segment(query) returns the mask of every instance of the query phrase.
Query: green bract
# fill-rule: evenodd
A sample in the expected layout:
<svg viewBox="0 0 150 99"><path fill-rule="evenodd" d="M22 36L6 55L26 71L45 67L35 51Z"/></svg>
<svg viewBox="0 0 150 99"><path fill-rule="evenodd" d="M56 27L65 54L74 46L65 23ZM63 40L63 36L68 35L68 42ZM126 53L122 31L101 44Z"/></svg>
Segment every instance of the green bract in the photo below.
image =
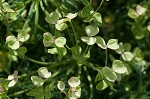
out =
<svg viewBox="0 0 150 99"><path fill-rule="evenodd" d="M21 30L18 34L17 38L18 38L19 41L24 42L28 40L30 36L28 33L27 34L25 30Z"/></svg>
<svg viewBox="0 0 150 99"><path fill-rule="evenodd" d="M81 12L81 16L84 18L85 18L89 16L90 16L90 15L93 10L93 8L89 6L85 6L82 10Z"/></svg>
<svg viewBox="0 0 150 99"><path fill-rule="evenodd" d="M101 37L96 37L96 44L103 49L106 49L106 44L103 38Z"/></svg>
<svg viewBox="0 0 150 99"><path fill-rule="evenodd" d="M14 50L19 48L20 45L18 40L17 40L15 36L11 35L10 37L9 35L6 39L6 43L9 48L14 49Z"/></svg>
<svg viewBox="0 0 150 99"><path fill-rule="evenodd" d="M101 90L102 90L106 89L109 85L104 81L106 80L104 80L100 81L96 86L96 89Z"/></svg>
<svg viewBox="0 0 150 99"><path fill-rule="evenodd" d="M129 9L128 12L128 16L134 19L139 17L138 16L138 15L134 9Z"/></svg>
<svg viewBox="0 0 150 99"><path fill-rule="evenodd" d="M51 72L48 72L47 68L46 67L43 67L39 68L38 72L39 76L43 77L44 78L49 78L51 76Z"/></svg>
<svg viewBox="0 0 150 99"><path fill-rule="evenodd" d="M98 35L99 29L98 27L93 27L90 25L88 26L87 26L85 30L88 36L95 36L97 33Z"/></svg>
<svg viewBox="0 0 150 99"><path fill-rule="evenodd" d="M117 39L110 39L107 44L107 47L114 50L119 48L118 41Z"/></svg>
<svg viewBox="0 0 150 99"><path fill-rule="evenodd" d="M73 88L79 86L80 82L79 78L75 77L71 77L68 81L68 84Z"/></svg>
<svg viewBox="0 0 150 99"><path fill-rule="evenodd" d="M64 37L58 37L55 41L56 46L59 47L64 47L64 46L66 43L66 38Z"/></svg>
<svg viewBox="0 0 150 99"><path fill-rule="evenodd" d="M75 46L71 48L72 52L72 55L74 59L78 60L78 58L79 58L82 51L81 47L79 46Z"/></svg>
<svg viewBox="0 0 150 99"><path fill-rule="evenodd" d="M52 49L48 49L48 53L53 54L58 54L57 48L50 48Z"/></svg>
<svg viewBox="0 0 150 99"><path fill-rule="evenodd" d="M16 50L18 56L22 58L23 58L25 54L27 51L28 50L24 47L21 47Z"/></svg>
<svg viewBox="0 0 150 99"><path fill-rule="evenodd" d="M56 29L61 31L64 30L68 27L66 23L57 23L59 24L55 24Z"/></svg>
<svg viewBox="0 0 150 99"><path fill-rule="evenodd" d="M125 53L121 54L122 58L126 61L131 61L133 58L134 57L132 53L130 52L123 52Z"/></svg>
<svg viewBox="0 0 150 99"><path fill-rule="evenodd" d="M93 16L94 20L100 23L102 23L102 18L100 13L96 12Z"/></svg>
<svg viewBox="0 0 150 99"><path fill-rule="evenodd" d="M47 47L51 46L52 42L53 44L54 37L48 32L47 32L43 34L43 43L45 47Z"/></svg>
<svg viewBox="0 0 150 99"><path fill-rule="evenodd" d="M59 20L59 16L57 12L52 12L52 13L46 16L45 19L48 23L55 24L57 24L55 23Z"/></svg>
<svg viewBox="0 0 150 99"><path fill-rule="evenodd" d="M115 82L116 79L117 81L117 75L108 67L103 67L102 70L102 72L106 79L111 82Z"/></svg>
<svg viewBox="0 0 150 99"><path fill-rule="evenodd" d="M59 90L63 91L65 89L65 85L62 81L58 81L58 82L57 86Z"/></svg>
<svg viewBox="0 0 150 99"><path fill-rule="evenodd" d="M91 45L95 44L96 40L96 38L94 37L81 37L81 40L89 45Z"/></svg>
<svg viewBox="0 0 150 99"><path fill-rule="evenodd" d="M112 65L112 69L117 73L121 74L125 73L127 69L124 65L120 60L114 60Z"/></svg>
<svg viewBox="0 0 150 99"><path fill-rule="evenodd" d="M41 78L37 76L31 76L31 80L35 86L42 86L44 84L44 80Z"/></svg>

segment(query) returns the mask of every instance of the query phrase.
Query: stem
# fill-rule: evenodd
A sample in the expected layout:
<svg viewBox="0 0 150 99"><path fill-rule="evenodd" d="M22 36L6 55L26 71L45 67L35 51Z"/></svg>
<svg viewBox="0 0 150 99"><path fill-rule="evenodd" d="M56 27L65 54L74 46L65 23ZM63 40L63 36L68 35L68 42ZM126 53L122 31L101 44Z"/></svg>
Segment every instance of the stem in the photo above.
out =
<svg viewBox="0 0 150 99"><path fill-rule="evenodd" d="M56 63L54 62L43 62L32 59L28 57L25 57L25 59L34 63L41 65L50 65Z"/></svg>
<svg viewBox="0 0 150 99"><path fill-rule="evenodd" d="M69 21L71 25L75 38L76 45L78 45L76 33L73 25L71 21Z"/></svg>
<svg viewBox="0 0 150 99"><path fill-rule="evenodd" d="M105 66L107 66L108 58L107 60L108 54L107 56L108 52L107 54L107 47L105 50L105 58L106 56L105 62Z"/></svg>
<svg viewBox="0 0 150 99"><path fill-rule="evenodd" d="M90 0L90 4L92 7L92 0Z"/></svg>
<svg viewBox="0 0 150 99"><path fill-rule="evenodd" d="M36 10L35 15L35 20L34 25L35 23L34 30L34 35L37 31L38 24L39 18L39 3L36 3L35 8L35 12Z"/></svg>
<svg viewBox="0 0 150 99"><path fill-rule="evenodd" d="M24 24L23 29L26 29L27 26L30 21L31 17L32 17L33 11L35 4L35 2L33 2L30 7L30 8L27 19Z"/></svg>
<svg viewBox="0 0 150 99"><path fill-rule="evenodd" d="M22 90L9 95L9 97L16 96L26 92L30 90L26 89L24 90Z"/></svg>
<svg viewBox="0 0 150 99"><path fill-rule="evenodd" d="M91 17L99 10L102 5L104 1L105 0L102 0L100 4L96 10L90 15Z"/></svg>
<svg viewBox="0 0 150 99"><path fill-rule="evenodd" d="M42 0L40 2L40 5L43 12L47 15L49 15L48 11L45 9L43 4Z"/></svg>
<svg viewBox="0 0 150 99"><path fill-rule="evenodd" d="M88 79L90 86L89 84L90 90L90 95L89 99L92 99L93 97L93 86L91 76L90 77L88 70L87 72L87 68L88 67L84 66L84 70L87 75L87 79Z"/></svg>

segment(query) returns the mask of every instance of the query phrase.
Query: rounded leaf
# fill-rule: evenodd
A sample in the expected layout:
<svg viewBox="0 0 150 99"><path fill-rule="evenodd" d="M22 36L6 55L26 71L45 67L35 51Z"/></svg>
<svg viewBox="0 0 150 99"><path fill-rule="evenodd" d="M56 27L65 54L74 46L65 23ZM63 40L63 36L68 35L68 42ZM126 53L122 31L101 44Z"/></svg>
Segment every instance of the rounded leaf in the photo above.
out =
<svg viewBox="0 0 150 99"><path fill-rule="evenodd" d="M65 89L65 85L64 82L60 81L59 80L57 86L59 90L63 91Z"/></svg>
<svg viewBox="0 0 150 99"><path fill-rule="evenodd" d="M18 34L17 37L19 41L24 42L28 40L30 36L25 30L21 30Z"/></svg>
<svg viewBox="0 0 150 99"><path fill-rule="evenodd" d="M68 84L72 87L76 87L80 85L80 81L79 78L75 77L71 77L68 81Z"/></svg>
<svg viewBox="0 0 150 99"><path fill-rule="evenodd" d="M53 54L58 54L58 52L56 48L50 48L52 49L48 49L48 53Z"/></svg>
<svg viewBox="0 0 150 99"><path fill-rule="evenodd" d="M37 76L31 76L31 80L35 86L42 86L44 83L43 79Z"/></svg>
<svg viewBox="0 0 150 99"><path fill-rule="evenodd" d="M108 67L103 67L102 70L102 72L105 77L108 81L113 82L116 80L117 80L117 75Z"/></svg>
<svg viewBox="0 0 150 99"><path fill-rule="evenodd" d="M66 29L68 27L66 23L61 23L59 24L55 24L56 29L61 31Z"/></svg>
<svg viewBox="0 0 150 99"><path fill-rule="evenodd" d="M73 13L75 14L71 13L68 13L66 17L70 19L68 20L70 20L76 17L78 13Z"/></svg>
<svg viewBox="0 0 150 99"><path fill-rule="evenodd" d="M90 25L88 26L87 26L85 30L88 36L95 36L97 33L98 35L99 29L98 27L93 27Z"/></svg>
<svg viewBox="0 0 150 99"><path fill-rule="evenodd" d="M112 69L117 73L121 74L125 73L127 69L124 65L120 60L114 60L112 65Z"/></svg>
<svg viewBox="0 0 150 99"><path fill-rule="evenodd" d="M103 49L106 49L106 44L103 38L101 37L96 37L96 44Z"/></svg>
<svg viewBox="0 0 150 99"><path fill-rule="evenodd" d="M19 48L20 45L18 40L17 40L15 36L11 35L12 36L9 36L6 38L6 42L8 47L15 50Z"/></svg>
<svg viewBox="0 0 150 99"><path fill-rule="evenodd" d="M47 68L46 67L43 67L39 68L38 72L39 76L43 77L44 78L49 78L51 76L51 72L48 72Z"/></svg>
<svg viewBox="0 0 150 99"><path fill-rule="evenodd" d="M17 79L13 79L15 80L10 81L8 85L8 87L12 87L16 84L18 80Z"/></svg>
<svg viewBox="0 0 150 99"><path fill-rule="evenodd" d="M80 98L81 94L81 88L82 87L78 86L75 91L74 90L71 94L72 97L76 99Z"/></svg>
<svg viewBox="0 0 150 99"><path fill-rule="evenodd" d="M147 9L147 8L142 7L141 5L137 5L136 7L136 11L138 15L141 15L145 13Z"/></svg>
<svg viewBox="0 0 150 99"><path fill-rule="evenodd" d="M66 38L62 37L58 37L55 41L56 46L59 47L64 47L64 46L66 43Z"/></svg>
<svg viewBox="0 0 150 99"><path fill-rule="evenodd" d="M131 61L133 58L134 57L132 53L130 52L125 52L121 55L122 57L125 61Z"/></svg>
<svg viewBox="0 0 150 99"><path fill-rule="evenodd" d="M100 13L96 12L93 16L95 21L96 21L100 23L102 23L102 18Z"/></svg>
<svg viewBox="0 0 150 99"><path fill-rule="evenodd" d="M89 45L91 45L95 44L96 40L96 38L94 37L81 37L81 40Z"/></svg>
<svg viewBox="0 0 150 99"><path fill-rule="evenodd" d="M47 47L51 46L52 42L53 44L53 39L54 37L48 32L47 32L43 34L43 43L45 47Z"/></svg>
<svg viewBox="0 0 150 99"><path fill-rule="evenodd" d="M59 19L59 14L56 12L52 12L52 13L46 16L45 19L48 23L55 24Z"/></svg>
<svg viewBox="0 0 150 99"><path fill-rule="evenodd" d="M102 90L106 89L109 85L103 80L101 81L96 85L96 89L101 90Z"/></svg>
<svg viewBox="0 0 150 99"><path fill-rule="evenodd" d="M134 9L129 9L128 11L128 15L129 17L134 19L139 17L139 16Z"/></svg>
<svg viewBox="0 0 150 99"><path fill-rule="evenodd" d="M117 39L110 39L107 44L108 48L112 49L113 50L114 50L119 48L118 41Z"/></svg>

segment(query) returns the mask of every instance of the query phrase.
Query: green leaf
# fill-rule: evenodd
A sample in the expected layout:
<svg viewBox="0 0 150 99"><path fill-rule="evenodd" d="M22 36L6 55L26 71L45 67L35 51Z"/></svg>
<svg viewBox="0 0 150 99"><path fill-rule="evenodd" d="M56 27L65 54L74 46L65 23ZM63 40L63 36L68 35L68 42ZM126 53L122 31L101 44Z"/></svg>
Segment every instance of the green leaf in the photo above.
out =
<svg viewBox="0 0 150 99"><path fill-rule="evenodd" d="M80 55L80 56L77 62L78 65L82 65L90 56L90 48L86 54L84 54Z"/></svg>
<svg viewBox="0 0 150 99"><path fill-rule="evenodd" d="M17 38L18 38L19 41L24 42L28 40L30 36L25 30L21 30L18 34Z"/></svg>
<svg viewBox="0 0 150 99"><path fill-rule="evenodd" d="M112 65L112 69L117 73L121 74L125 73L127 69L124 65L120 60L114 60Z"/></svg>
<svg viewBox="0 0 150 99"><path fill-rule="evenodd" d="M134 57L132 53L130 52L123 52L125 53L121 54L122 58L126 61L131 61L133 58Z"/></svg>
<svg viewBox="0 0 150 99"><path fill-rule="evenodd" d="M38 86L40 87L36 87L36 88L31 90L31 91L26 94L29 96L33 96L37 99L44 99L44 96L43 91L44 91L42 86Z"/></svg>
<svg viewBox="0 0 150 99"><path fill-rule="evenodd" d="M56 46L59 47L64 47L64 46L66 43L66 38L62 37L58 37L55 41Z"/></svg>
<svg viewBox="0 0 150 99"><path fill-rule="evenodd" d="M52 45L54 38L49 32L47 32L43 34L43 43L45 47L48 47Z"/></svg>
<svg viewBox="0 0 150 99"><path fill-rule="evenodd" d="M82 50L80 46L75 46L71 48L73 58L76 60L78 60L78 58L79 58L82 51Z"/></svg>
<svg viewBox="0 0 150 99"><path fill-rule="evenodd" d="M10 37L9 35L6 39L6 43L8 47L15 50L19 48L20 44L18 40L17 40L15 36L11 35Z"/></svg>
<svg viewBox="0 0 150 99"><path fill-rule="evenodd" d="M79 86L77 86L76 91L71 93L72 99L76 99L80 98L81 94L81 87ZM70 99L71 99L71 98L70 97Z"/></svg>
<svg viewBox="0 0 150 99"><path fill-rule="evenodd" d="M117 39L110 39L107 44L108 48L112 49L113 50L114 50L119 48L118 41Z"/></svg>
<svg viewBox="0 0 150 99"><path fill-rule="evenodd" d="M93 10L94 9L90 6L86 6L82 9L81 14L81 16L84 18L91 16L90 15Z"/></svg>
<svg viewBox="0 0 150 99"><path fill-rule="evenodd" d="M108 67L103 67L102 70L102 72L106 79L111 82L115 82L116 79L117 81L117 75Z"/></svg>
<svg viewBox="0 0 150 99"><path fill-rule="evenodd" d="M61 31L64 30L68 27L66 23L57 23L59 24L55 24L56 29Z"/></svg>
<svg viewBox="0 0 150 99"><path fill-rule="evenodd" d="M64 82L60 81L59 80L57 86L60 91L63 91L65 89L65 85Z"/></svg>
<svg viewBox="0 0 150 99"><path fill-rule="evenodd" d="M96 89L98 90L102 90L106 89L109 85L103 80L101 81L96 85Z"/></svg>
<svg viewBox="0 0 150 99"><path fill-rule="evenodd" d="M96 37L96 44L103 49L106 49L106 44L103 38L101 37Z"/></svg>
<svg viewBox="0 0 150 99"><path fill-rule="evenodd" d="M50 99L51 96L51 92L54 88L54 83L50 83L52 84L46 86L44 96L45 94L45 99Z"/></svg>
<svg viewBox="0 0 150 99"><path fill-rule="evenodd" d="M10 8L9 4L6 2L5 1L2 5L4 12L9 12L7 13L16 12L14 10Z"/></svg>
<svg viewBox="0 0 150 99"><path fill-rule="evenodd" d="M100 13L96 12L93 16L94 20L100 23L102 23L102 18Z"/></svg>
<svg viewBox="0 0 150 99"><path fill-rule="evenodd" d="M93 27L90 25L88 26L87 26L85 30L88 36L95 36L97 33L98 35L99 29L98 27Z"/></svg>
<svg viewBox="0 0 150 99"><path fill-rule="evenodd" d="M134 19L139 17L139 16L135 10L133 9L129 9L128 11L128 15L129 17Z"/></svg>
<svg viewBox="0 0 150 99"><path fill-rule="evenodd" d="M68 84L73 88L74 88L80 85L80 79L76 77L72 77L68 80Z"/></svg>
<svg viewBox="0 0 150 99"><path fill-rule="evenodd" d="M69 13L65 16L68 18L70 19L68 20L70 20L74 18L79 14L77 13L72 14L74 13Z"/></svg>
<svg viewBox="0 0 150 99"><path fill-rule="evenodd" d="M20 58L24 58L25 54L27 51L28 50L24 47L20 47L20 48L16 50L17 54Z"/></svg>
<svg viewBox="0 0 150 99"><path fill-rule="evenodd" d="M147 8L142 7L141 5L137 5L136 7L136 11L138 15L141 15L145 13L147 9Z"/></svg>
<svg viewBox="0 0 150 99"><path fill-rule="evenodd" d="M43 67L39 68L38 72L39 76L43 77L44 78L49 78L51 76L51 72L48 72L47 68L46 67Z"/></svg>
<svg viewBox="0 0 150 99"><path fill-rule="evenodd" d="M103 79L103 76L101 72L98 72L98 73L95 78L95 81L93 82L95 82L99 81Z"/></svg>
<svg viewBox="0 0 150 99"><path fill-rule="evenodd" d="M87 6L91 5L90 4L87 0L83 0L83 4Z"/></svg>
<svg viewBox="0 0 150 99"><path fill-rule="evenodd" d="M52 12L52 13L46 16L45 19L48 23L55 24L56 24L56 23L59 19L59 14L56 12Z"/></svg>
<svg viewBox="0 0 150 99"><path fill-rule="evenodd" d="M94 37L81 37L81 40L89 45L91 45L95 44L96 40L96 38Z"/></svg>
<svg viewBox="0 0 150 99"><path fill-rule="evenodd" d="M44 84L44 80L41 78L37 76L31 76L31 80L35 86L42 86Z"/></svg>
<svg viewBox="0 0 150 99"><path fill-rule="evenodd" d="M60 62L65 54L66 56L67 51L65 47L61 47L63 48L57 48L58 54L58 59Z"/></svg>
<svg viewBox="0 0 150 99"><path fill-rule="evenodd" d="M48 49L48 53L53 54L58 54L57 48L50 48L52 49Z"/></svg>

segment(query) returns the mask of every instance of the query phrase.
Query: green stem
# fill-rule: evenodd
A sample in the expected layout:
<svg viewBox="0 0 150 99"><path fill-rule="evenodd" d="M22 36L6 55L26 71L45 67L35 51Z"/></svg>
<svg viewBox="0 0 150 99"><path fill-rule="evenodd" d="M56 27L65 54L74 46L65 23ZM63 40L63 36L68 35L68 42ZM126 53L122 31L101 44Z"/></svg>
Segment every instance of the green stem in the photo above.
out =
<svg viewBox="0 0 150 99"><path fill-rule="evenodd" d="M39 17L39 3L36 3L35 8L35 12L36 10L35 15L35 20L34 25L35 23L34 30L34 34L36 34L38 25Z"/></svg>
<svg viewBox="0 0 150 99"><path fill-rule="evenodd" d="M72 21L69 21L71 25L75 38L76 45L78 46L77 38L74 26L73 27Z"/></svg>
<svg viewBox="0 0 150 99"><path fill-rule="evenodd" d="M40 5L43 12L47 15L49 15L48 11L46 10L43 4L42 0L40 2Z"/></svg>
<svg viewBox="0 0 150 99"><path fill-rule="evenodd" d="M90 4L92 7L92 0L90 0Z"/></svg>
<svg viewBox="0 0 150 99"><path fill-rule="evenodd" d="M108 58L107 60L108 56L107 47L105 50L105 58L106 56L105 61L105 66L107 66Z"/></svg>
<svg viewBox="0 0 150 99"><path fill-rule="evenodd" d="M34 63L41 65L50 65L56 63L54 62L43 62L32 59L28 57L25 57L25 59Z"/></svg>
<svg viewBox="0 0 150 99"><path fill-rule="evenodd" d="M104 1L105 0L102 0L100 4L96 10L90 15L92 17L101 7Z"/></svg>
<svg viewBox="0 0 150 99"><path fill-rule="evenodd" d="M87 78L89 82L90 91L90 95L89 99L92 99L93 97L93 86L91 76L90 77L88 70L87 72L87 68L88 67L84 66L84 70L87 76Z"/></svg>
<svg viewBox="0 0 150 99"><path fill-rule="evenodd" d="M24 24L23 29L27 29L26 28L31 19L33 12L33 10L35 6L35 2L33 2L30 7L30 8L27 19Z"/></svg>
<svg viewBox="0 0 150 99"><path fill-rule="evenodd" d="M30 90L26 89L24 90L22 90L9 95L9 97L16 96L26 92Z"/></svg>

